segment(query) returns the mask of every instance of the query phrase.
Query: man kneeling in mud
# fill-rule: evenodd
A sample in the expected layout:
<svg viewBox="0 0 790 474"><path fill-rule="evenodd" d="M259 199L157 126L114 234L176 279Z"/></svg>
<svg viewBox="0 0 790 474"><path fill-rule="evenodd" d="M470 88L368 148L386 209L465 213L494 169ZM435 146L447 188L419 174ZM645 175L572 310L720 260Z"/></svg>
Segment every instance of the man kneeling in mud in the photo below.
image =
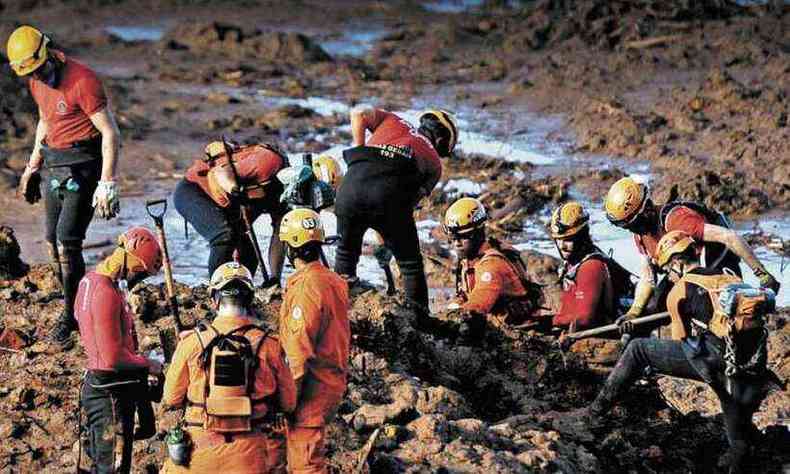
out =
<svg viewBox="0 0 790 474"><path fill-rule="evenodd" d="M459 311L461 317L470 327L470 333L477 333L483 329L486 320L481 315L491 315L496 322L520 325L537 316L536 312L541 298L538 286L528 281L525 267L517 251L510 246L491 238L486 238L485 224L488 218L486 210L482 203L477 199L466 197L458 200L447 209L444 221L444 229L460 259L456 273L456 287L457 299L447 309Z"/></svg>

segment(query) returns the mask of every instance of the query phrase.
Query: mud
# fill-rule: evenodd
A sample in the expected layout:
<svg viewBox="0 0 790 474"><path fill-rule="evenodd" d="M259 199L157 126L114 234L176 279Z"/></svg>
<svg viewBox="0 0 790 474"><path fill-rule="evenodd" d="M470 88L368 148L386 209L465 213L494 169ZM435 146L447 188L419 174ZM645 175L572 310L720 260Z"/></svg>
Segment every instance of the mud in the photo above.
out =
<svg viewBox="0 0 790 474"><path fill-rule="evenodd" d="M446 164L442 183L418 211L429 282L439 309L453 284L453 260L437 224L448 203L462 194L478 195L492 212L492 233L516 241L540 227L548 208L573 195L597 202L613 181L632 170L648 171L657 202L676 196L700 200L739 219L790 210L790 129L787 124L789 6L740 7L730 2L589 1L490 2L459 13L438 12L413 2L293 2L287 10L267 1L224 2L220 12L190 1L28 2L1 5L0 35L5 38L16 22L44 23L62 48L96 68L105 80L124 139L120 174L125 206L170 189L207 142L226 132L241 141L270 141L293 153L326 151L350 143L346 110L310 99L331 98L350 106L363 101L403 111L436 101L490 114L468 114L469 130L504 144L539 127L523 118L535 113L561 116L562 131L551 136L571 145L555 165L545 166L462 152ZM555 337L492 324L477 341L463 340L453 322L442 320L435 334L416 327L414 314L370 287L356 289L351 313L353 344L349 389L329 433L329 461L336 472L352 472L367 441L373 444L366 470L377 472L726 472L718 456L727 449L717 403L711 391L700 384L665 378L643 380L632 388L600 431L580 424L567 412L589 404L618 354L617 341L583 340L564 354L554 348ZM21 262L43 262L40 222L43 204L31 208L10 195L29 152L35 125L35 108L24 84L4 73L0 77L0 223L17 229L18 246L10 243L8 226L0 232L0 431L6 441L0 451L0 472L67 472L76 466L77 393L84 357L80 348L58 353L45 339L61 309L59 288L49 267ZM751 471L780 473L790 462L787 447L788 392L770 395L754 419L764 432ZM172 326L162 285L145 285L131 296L142 350L158 348L158 330ZM788 311L775 317L770 338L771 368L784 379L790 378ZM360 23L378 32L360 55L332 54L322 47L325 38L343 38L349 28ZM191 323L211 315L205 286L176 285L184 319ZM135 472L156 472L165 455L161 435L135 446ZM110 25L140 26L150 23L161 29L161 39L127 41L105 29ZM555 286L557 259L529 252L531 278ZM274 325L282 295L276 292L258 292L260 316ZM126 210L120 222L92 225L96 243L111 238L137 215ZM787 255L786 236L754 232L749 241ZM175 422L176 413L160 413L160 430ZM88 253L94 263L106 247Z"/></svg>

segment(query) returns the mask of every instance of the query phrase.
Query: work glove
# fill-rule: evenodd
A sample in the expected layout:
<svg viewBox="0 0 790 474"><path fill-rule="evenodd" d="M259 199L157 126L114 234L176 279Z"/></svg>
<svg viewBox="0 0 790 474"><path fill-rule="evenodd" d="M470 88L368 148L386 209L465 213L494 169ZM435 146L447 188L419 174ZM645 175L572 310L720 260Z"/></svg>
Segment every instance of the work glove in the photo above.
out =
<svg viewBox="0 0 790 474"><path fill-rule="evenodd" d="M42 198L40 187L41 177L37 169L33 170L29 166L25 168L17 189L17 197L23 197L28 203L33 204L37 203Z"/></svg>
<svg viewBox="0 0 790 474"><path fill-rule="evenodd" d="M618 327L620 334L623 335L633 333L634 327L631 320L637 317L630 309L629 312L619 317L615 321L615 323Z"/></svg>
<svg viewBox="0 0 790 474"><path fill-rule="evenodd" d="M393 255L392 251L384 245L376 245L373 250L373 254L377 261L380 267L384 268L388 267Z"/></svg>
<svg viewBox="0 0 790 474"><path fill-rule="evenodd" d="M774 291L775 294L778 294L781 285L772 275L763 269L759 269L754 272L756 277L759 279L760 286L763 288L768 288Z"/></svg>
<svg viewBox="0 0 790 474"><path fill-rule="evenodd" d="M116 181L99 181L98 185L94 193L92 204L99 216L108 220L118 215L120 211L120 199L118 187Z"/></svg>

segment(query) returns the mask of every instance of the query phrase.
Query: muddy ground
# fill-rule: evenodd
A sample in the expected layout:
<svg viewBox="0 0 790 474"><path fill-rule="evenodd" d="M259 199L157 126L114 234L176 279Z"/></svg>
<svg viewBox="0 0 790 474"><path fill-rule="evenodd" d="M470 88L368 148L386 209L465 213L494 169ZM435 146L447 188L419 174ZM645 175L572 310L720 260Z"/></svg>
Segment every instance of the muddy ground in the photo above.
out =
<svg viewBox="0 0 790 474"><path fill-rule="evenodd" d="M739 219L790 209L790 129L787 124L790 65L790 6L741 8L728 2L588 1L486 2L482 8L455 14L430 11L416 2L301 2L225 1L221 7L186 1L0 2L0 36L4 39L19 21L42 25L66 51L96 68L105 79L124 138L120 176L125 198L166 192L207 142L223 132L243 140L275 141L289 152L320 152L331 145L350 143L345 114L323 114L304 104L262 105L276 97L331 97L350 104L372 101L396 109L411 108L414 98L442 91L453 103L515 118L507 130L530 129L513 111L562 115L566 127L561 133L581 155L615 155L621 164L650 162L658 202L673 194L699 199ZM726 448L717 405L710 391L701 385L664 378L647 380L632 389L602 432L575 425L562 413L587 404L596 395L606 365L616 358L616 346L598 341L578 344L567 356L554 349L550 336L493 327L477 347L461 344L451 330L437 338L412 327L413 315L373 291L356 294L351 315L354 338L351 383L339 417L330 430L330 460L336 471L351 472L365 443L376 428L382 427L368 464L372 472L722 472L718 455ZM0 345L20 352L0 350L0 433L6 441L0 451L0 472L65 472L74 468L77 392L83 362L80 348L58 354L46 342L46 335L61 307L51 272L39 264L25 269L14 246L3 246L0 264ZM523 217L564 199L571 185L597 200L624 171L583 159L549 175L533 165L462 154L444 168L447 178L468 178L487 185L482 198L495 214L494 232L505 239L519 233ZM0 223L17 229L26 262L44 262L39 238L42 204L29 208L10 193L29 153L35 122L34 107L23 85L6 71L0 77ZM787 465L788 392L771 395L755 419L765 431L753 469L757 472L780 472ZM158 346L156 330L169 324L159 287L142 287L135 301L143 350ZM320 44L368 23L385 30L361 56L330 55ZM790 315L785 310L772 322L771 367L784 379L790 378ZM436 233L425 245L431 287L452 287L452 257ZM125 41L105 31L105 25L159 25L165 34L154 42ZM163 458L161 439L136 444L137 471L155 473ZM206 316L205 288L180 287L180 300L191 319ZM420 210L420 219L437 219L453 196L437 190ZM530 267L536 280L551 283L556 264L550 257L532 255ZM278 295L261 294L263 315L276 315ZM10 229L1 229L0 243L10 241Z"/></svg>

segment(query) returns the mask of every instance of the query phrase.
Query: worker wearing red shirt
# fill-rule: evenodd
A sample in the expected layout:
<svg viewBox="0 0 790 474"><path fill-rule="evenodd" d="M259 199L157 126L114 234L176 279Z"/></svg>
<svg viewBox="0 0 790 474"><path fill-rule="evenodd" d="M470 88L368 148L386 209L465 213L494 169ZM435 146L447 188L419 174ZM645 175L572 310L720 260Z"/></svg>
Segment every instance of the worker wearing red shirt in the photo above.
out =
<svg viewBox="0 0 790 474"><path fill-rule="evenodd" d="M559 310L552 320L552 325L556 327L570 328L571 331L580 331L611 322L618 316L618 296L632 296L633 285L628 278L628 273L595 245L589 233L589 215L580 203L572 201L559 206L552 214L549 232L556 245L563 262L560 271L560 281L562 285L561 305ZM624 278L616 283L617 272L622 272Z"/></svg>
<svg viewBox="0 0 790 474"><path fill-rule="evenodd" d="M94 464L94 473L130 473L134 430L135 408L147 395L147 374L160 375L162 368L160 363L139 354L133 316L120 288L123 281L128 289L145 278L159 272L162 264L161 250L156 238L149 230L136 226L119 237L119 245L112 254L81 280L77 296L76 317L79 325L80 339L87 358L87 372L82 389L82 407L85 413L89 444L87 451ZM119 462L120 470L114 470ZM119 451L120 459L115 458Z"/></svg>
<svg viewBox="0 0 790 474"><path fill-rule="evenodd" d="M120 134L101 82L93 71L83 64L52 48L49 38L31 26L21 26L14 31L8 40L7 49L10 65L18 76L27 78L32 96L38 107L39 118L32 151L17 192L33 205L41 198L40 169L44 170L45 192L46 240L49 254L63 291L64 307L52 334L53 339L67 348L71 346L70 333L77 327L74 318L74 299L79 282L85 272L82 245L95 210L103 218L110 219L118 214L120 207L116 173L120 144Z"/></svg>
<svg viewBox="0 0 790 474"><path fill-rule="evenodd" d="M627 320L640 316L648 305L656 287L656 276L659 270L656 264L658 242L665 233L676 230L684 232L702 244L705 268L720 270L726 267L737 275L741 274L739 264L742 259L752 270L762 286L778 292L780 284L763 266L747 243L733 230L729 228L727 220L723 215L695 202L673 201L659 208L651 200L649 187L628 176L616 182L610 189L605 200L605 210L610 223L633 232L636 245L642 256L641 270L633 304L627 313L618 320L625 330L630 329ZM663 311L670 283L668 279L664 279L665 287L656 292L652 310Z"/></svg>
<svg viewBox="0 0 790 474"><path fill-rule="evenodd" d="M458 200L450 206L446 212L444 222L444 230L450 238L459 258L459 267L456 274L456 301L447 309L459 309L471 316L476 314L493 316L509 324L522 324L535 315L535 311L539 305L538 296L527 282L526 269L514 248L486 238L485 225L487 214L483 205L479 200L467 197Z"/></svg>
<svg viewBox="0 0 790 474"><path fill-rule="evenodd" d="M187 171L185 178L177 184L173 197L176 210L209 242L210 250L208 269L210 276L222 264L233 260L234 251L238 251L239 261L254 274L259 265L250 239L246 236L239 205L240 197L250 204L252 222L264 213L270 214L273 230L269 247L269 266L272 278L264 284L278 284L284 259L282 244L279 240L278 231L280 220L288 208L279 200L284 188L276 177L277 172L287 166L285 155L270 145L260 144L244 146L232 145L233 161L240 183L236 182L235 175L228 160L223 142L213 142L205 147L206 157L195 161ZM247 196L235 196L242 185Z"/></svg>
<svg viewBox="0 0 790 474"><path fill-rule="evenodd" d="M348 170L338 191L335 206L341 240L336 255L335 270L351 282L356 280L356 269L362 249L364 234L369 227L375 230L384 238L384 243L393 253L401 272L406 300L416 306L421 317L428 317L428 293L419 241L413 214L414 209L419 200L429 195L441 176L440 156L449 157L457 143L458 131L452 116L443 110L430 110L421 115L419 128L415 129L405 120L388 111L362 106L351 111L351 125L354 148L344 151L344 159L348 165ZM367 131L372 133L366 138Z"/></svg>

